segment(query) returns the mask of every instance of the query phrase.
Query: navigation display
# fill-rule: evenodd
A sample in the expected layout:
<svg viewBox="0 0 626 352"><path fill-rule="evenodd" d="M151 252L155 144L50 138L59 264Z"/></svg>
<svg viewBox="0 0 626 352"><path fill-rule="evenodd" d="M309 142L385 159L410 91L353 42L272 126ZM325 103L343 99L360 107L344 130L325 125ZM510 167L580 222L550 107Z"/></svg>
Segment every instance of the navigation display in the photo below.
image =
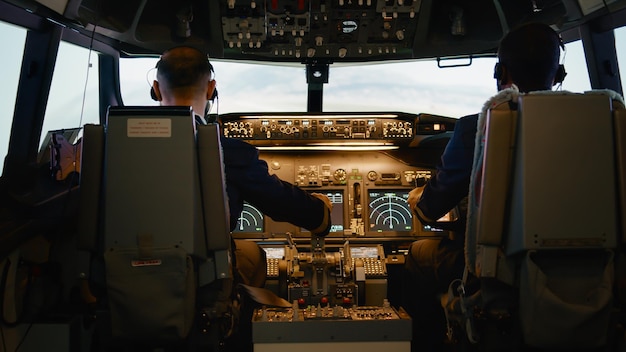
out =
<svg viewBox="0 0 626 352"><path fill-rule="evenodd" d="M459 218L456 215L456 209L454 209L443 216L437 220L436 224L423 224L422 227L423 231L430 232L438 232L447 231L444 229Z"/></svg>
<svg viewBox="0 0 626 352"><path fill-rule="evenodd" d="M410 189L385 189L383 190L368 190L368 231L373 232L406 232L412 230L412 213L407 201Z"/></svg>
<svg viewBox="0 0 626 352"><path fill-rule="evenodd" d="M243 209L238 219L237 224L234 230L233 229L233 233L264 233L264 217L262 212L252 205L244 201Z"/></svg>

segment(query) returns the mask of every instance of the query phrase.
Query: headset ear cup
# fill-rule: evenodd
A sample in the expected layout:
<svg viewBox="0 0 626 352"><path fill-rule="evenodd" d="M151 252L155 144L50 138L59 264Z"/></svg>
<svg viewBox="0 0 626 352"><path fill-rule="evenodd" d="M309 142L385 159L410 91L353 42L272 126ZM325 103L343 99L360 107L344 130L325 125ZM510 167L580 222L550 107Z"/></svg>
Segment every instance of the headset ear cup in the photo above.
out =
<svg viewBox="0 0 626 352"><path fill-rule="evenodd" d="M496 63L494 67L494 73L493 78L499 81L500 81L502 74L502 68L500 64L498 63Z"/></svg>
<svg viewBox="0 0 626 352"><path fill-rule="evenodd" d="M567 73L565 70L564 65L560 64L557 69L554 80L555 84L558 84L563 82L565 77L566 77Z"/></svg>
<svg viewBox="0 0 626 352"><path fill-rule="evenodd" d="M211 80L214 80L215 73L214 68L210 61L208 59L207 61L211 76ZM218 92L217 88L214 88L211 98L209 100L213 102L218 96Z"/></svg>
<svg viewBox="0 0 626 352"><path fill-rule="evenodd" d="M158 97L157 97L153 87L151 87L150 90L150 94L151 98L155 101L158 101Z"/></svg>
<svg viewBox="0 0 626 352"><path fill-rule="evenodd" d="M499 85L504 85L507 78L506 75L506 68L503 64L499 63L496 63L494 69L494 77L497 81L498 86Z"/></svg>

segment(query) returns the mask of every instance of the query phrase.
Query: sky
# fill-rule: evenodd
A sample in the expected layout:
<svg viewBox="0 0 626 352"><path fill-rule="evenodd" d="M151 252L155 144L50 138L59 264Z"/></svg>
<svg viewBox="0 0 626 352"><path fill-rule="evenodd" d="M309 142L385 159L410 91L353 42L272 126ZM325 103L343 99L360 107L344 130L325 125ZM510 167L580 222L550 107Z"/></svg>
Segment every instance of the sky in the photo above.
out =
<svg viewBox="0 0 626 352"><path fill-rule="evenodd" d="M435 61L424 61L345 67L330 66L329 83L324 85L323 111L396 111L412 113L426 113L452 117L459 117L477 112L488 98L496 93L495 82L492 76L495 59L475 59L471 66L440 69ZM219 99L212 112L223 114L233 112L302 112L306 110L307 90L305 68L232 63L212 59L215 68ZM43 129L44 133L53 129L77 127L98 121L98 98L97 55L85 49L63 43L60 47ZM0 36L4 51L0 73L4 81L0 88L0 159L4 159L8 146L11 122L25 34L23 29L0 23ZM150 83L154 80L156 59L126 59L121 62L120 70L122 95L125 105L157 105L149 96ZM573 91L583 91L590 88L581 42L568 43L561 59L568 73L561 89ZM626 28L620 28L616 34L618 57L622 67L626 67Z"/></svg>
<svg viewBox="0 0 626 352"><path fill-rule="evenodd" d="M495 59L475 59L470 67L438 68L436 61L419 61L361 66L341 67L330 66L329 83L324 85L324 111L400 111L412 113L428 113L454 117L475 113L486 99L496 93L495 81L492 77ZM263 111L306 111L306 87L305 68L290 68L262 65L229 63L213 60L219 94L219 113ZM135 105L154 104L146 93L155 75L153 68L156 60L126 59L121 64L122 95L125 103ZM590 87L586 73L574 70L562 89L583 90Z"/></svg>

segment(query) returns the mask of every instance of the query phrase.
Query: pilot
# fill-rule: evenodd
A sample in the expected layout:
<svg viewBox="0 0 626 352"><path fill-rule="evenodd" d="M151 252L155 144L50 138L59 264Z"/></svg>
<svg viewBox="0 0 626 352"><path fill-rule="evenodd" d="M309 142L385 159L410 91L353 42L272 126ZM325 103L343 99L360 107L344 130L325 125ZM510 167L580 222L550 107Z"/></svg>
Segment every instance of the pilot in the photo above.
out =
<svg viewBox="0 0 626 352"><path fill-rule="evenodd" d="M221 142L225 167L225 180L230 210L230 227L234 229L243 207L244 200L255 206L266 215L277 221L288 222L311 231L312 235L320 237L329 233L331 224L330 213L332 205L327 196L315 193L311 194L269 173L267 163L259 158L259 152L255 147L241 140L222 137ZM204 124L204 118L196 113L204 113L208 102L216 97L216 81L212 78L213 70L206 54L193 47L180 46L165 51L157 64L157 73L151 91L153 98L165 106L191 106L196 114L196 123ZM237 270L243 283L257 287L263 287L266 276L265 252L252 241L235 240L235 258Z"/></svg>
<svg viewBox="0 0 626 352"><path fill-rule="evenodd" d="M460 210L460 225L450 238L418 240L411 244L405 263L402 298L402 304L413 319L413 350L436 351L442 350L446 326L445 317L438 296L446 292L453 279L461 279L465 264L463 250L468 191L473 160L478 114L461 117L456 124L454 132L443 153L436 172L425 186L413 189L410 193L408 202L421 223L436 226L436 221L458 205ZM520 92L528 92L540 90L549 90L556 84L562 82L565 75L564 67L559 64L560 48L564 48L560 36L549 26L537 23L529 23L512 30L501 40L494 75L499 90L516 86Z"/></svg>

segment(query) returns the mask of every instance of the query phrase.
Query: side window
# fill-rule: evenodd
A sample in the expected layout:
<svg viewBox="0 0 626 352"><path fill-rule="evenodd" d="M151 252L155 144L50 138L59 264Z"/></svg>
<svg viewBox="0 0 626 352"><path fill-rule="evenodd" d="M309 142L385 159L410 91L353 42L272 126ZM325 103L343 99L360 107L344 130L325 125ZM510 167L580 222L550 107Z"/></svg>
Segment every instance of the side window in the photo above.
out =
<svg viewBox="0 0 626 352"><path fill-rule="evenodd" d="M98 91L99 83L97 67L98 56L96 52L90 52L88 49L64 42L60 42L59 48L44 120L41 139L42 143L48 131L61 129L78 128L87 123L99 123L99 95Z"/></svg>
<svg viewBox="0 0 626 352"><path fill-rule="evenodd" d="M620 69L620 75L623 91L626 84L626 82L623 77L626 73L626 27L622 27L615 29L614 33L615 37L615 41L616 49L617 53L618 65Z"/></svg>
<svg viewBox="0 0 626 352"><path fill-rule="evenodd" d="M0 32L2 35L3 56L0 68L0 76L3 82L0 86L0 173L2 173L4 164L4 159L8 151L8 147L17 91L26 35L26 29L0 22Z"/></svg>
<svg viewBox="0 0 626 352"><path fill-rule="evenodd" d="M581 39L567 44L565 46L566 50L561 55L561 62L565 67L567 75L562 84L561 89L574 92L581 92L592 89L587 68L583 45Z"/></svg>

